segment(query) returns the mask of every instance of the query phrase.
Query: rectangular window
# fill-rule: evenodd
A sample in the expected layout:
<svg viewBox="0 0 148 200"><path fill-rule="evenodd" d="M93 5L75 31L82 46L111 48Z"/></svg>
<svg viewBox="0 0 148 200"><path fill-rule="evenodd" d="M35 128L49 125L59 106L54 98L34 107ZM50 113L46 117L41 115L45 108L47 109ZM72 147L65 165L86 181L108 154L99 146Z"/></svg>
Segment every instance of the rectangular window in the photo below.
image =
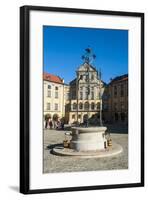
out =
<svg viewBox="0 0 148 200"><path fill-rule="evenodd" d="M124 111L124 104L125 103L121 102L121 111Z"/></svg>
<svg viewBox="0 0 148 200"><path fill-rule="evenodd" d="M74 91L72 91L72 99L76 99L76 92Z"/></svg>
<svg viewBox="0 0 148 200"><path fill-rule="evenodd" d="M47 103L47 110L48 110L52 109L50 107L50 103Z"/></svg>
<svg viewBox="0 0 148 200"><path fill-rule="evenodd" d="M121 97L125 96L124 95L124 87L125 86L121 85Z"/></svg>
<svg viewBox="0 0 148 200"><path fill-rule="evenodd" d="M114 103L114 111L117 111L117 103Z"/></svg>
<svg viewBox="0 0 148 200"><path fill-rule="evenodd" d="M86 75L85 77L85 81L88 82L89 80L89 75Z"/></svg>
<svg viewBox="0 0 148 200"><path fill-rule="evenodd" d="M85 99L88 99L88 92L85 92Z"/></svg>
<svg viewBox="0 0 148 200"><path fill-rule="evenodd" d="M118 96L117 95L117 86L114 86L114 97Z"/></svg>
<svg viewBox="0 0 148 200"><path fill-rule="evenodd" d="M67 93L66 96L66 100L69 100L70 98L70 93Z"/></svg>
<svg viewBox="0 0 148 200"><path fill-rule="evenodd" d="M47 97L51 97L51 90L48 90L47 93Z"/></svg>
<svg viewBox="0 0 148 200"><path fill-rule="evenodd" d="M94 97L94 92L91 92L91 98L93 101Z"/></svg>
<svg viewBox="0 0 148 200"><path fill-rule="evenodd" d="M51 89L51 85L48 85L48 89Z"/></svg>
<svg viewBox="0 0 148 200"><path fill-rule="evenodd" d="M58 105L59 104L55 103L55 110L58 110Z"/></svg>
<svg viewBox="0 0 148 200"><path fill-rule="evenodd" d="M58 92L56 90L55 94L55 98L58 98Z"/></svg>
<svg viewBox="0 0 148 200"><path fill-rule="evenodd" d="M80 100L84 99L83 98L83 92L80 92Z"/></svg>

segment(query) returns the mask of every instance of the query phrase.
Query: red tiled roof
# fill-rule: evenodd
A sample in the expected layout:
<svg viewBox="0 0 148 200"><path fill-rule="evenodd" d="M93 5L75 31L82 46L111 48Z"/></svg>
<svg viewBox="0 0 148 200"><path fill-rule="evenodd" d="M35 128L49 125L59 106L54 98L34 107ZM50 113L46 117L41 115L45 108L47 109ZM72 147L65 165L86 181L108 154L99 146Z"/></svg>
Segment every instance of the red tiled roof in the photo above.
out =
<svg viewBox="0 0 148 200"><path fill-rule="evenodd" d="M65 83L63 81L63 79L62 79L58 76L53 75L48 73L43 73L43 80L49 81L61 84Z"/></svg>

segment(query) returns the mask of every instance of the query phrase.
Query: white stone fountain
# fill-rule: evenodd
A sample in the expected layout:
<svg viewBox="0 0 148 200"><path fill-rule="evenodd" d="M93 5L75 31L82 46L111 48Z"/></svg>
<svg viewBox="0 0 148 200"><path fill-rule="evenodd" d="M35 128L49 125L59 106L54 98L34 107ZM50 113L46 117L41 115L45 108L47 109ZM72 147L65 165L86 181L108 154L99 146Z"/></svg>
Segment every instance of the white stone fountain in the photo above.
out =
<svg viewBox="0 0 148 200"><path fill-rule="evenodd" d="M80 127L73 127L72 130L72 135L71 133L72 139L70 141L70 148L75 150L78 151L91 151L100 150L104 149L105 144L107 141L105 137L105 132L107 128L105 127L90 127L86 128Z"/></svg>
<svg viewBox="0 0 148 200"><path fill-rule="evenodd" d="M106 127L86 127L88 128L80 127L73 127L72 130L72 132L68 134L68 137L70 137L68 147L61 146L61 147L58 146L53 149L53 153L57 155L64 156L69 156L85 158L95 158L93 157L99 158L113 156L122 152L123 149L122 148L119 144L113 143L112 147L107 145L107 140L105 135Z"/></svg>

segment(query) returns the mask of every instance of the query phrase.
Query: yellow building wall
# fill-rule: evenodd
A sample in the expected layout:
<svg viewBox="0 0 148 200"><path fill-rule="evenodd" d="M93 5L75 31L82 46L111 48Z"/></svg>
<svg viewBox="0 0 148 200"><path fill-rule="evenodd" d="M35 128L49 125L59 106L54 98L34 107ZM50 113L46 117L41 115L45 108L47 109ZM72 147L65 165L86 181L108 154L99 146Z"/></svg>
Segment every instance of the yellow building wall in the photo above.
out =
<svg viewBox="0 0 148 200"><path fill-rule="evenodd" d="M50 114L52 118L54 114L59 114L57 115L61 118L65 115L64 102L64 86L63 84L53 83L55 82L45 81L44 79L44 90L43 94L44 102L43 100L44 104L44 117L46 114ZM48 85L52 86L51 87L51 97L48 97ZM55 98L55 87L58 87L58 98ZM55 104L58 104L58 110L55 110ZM50 109L48 109L47 104L50 103Z"/></svg>

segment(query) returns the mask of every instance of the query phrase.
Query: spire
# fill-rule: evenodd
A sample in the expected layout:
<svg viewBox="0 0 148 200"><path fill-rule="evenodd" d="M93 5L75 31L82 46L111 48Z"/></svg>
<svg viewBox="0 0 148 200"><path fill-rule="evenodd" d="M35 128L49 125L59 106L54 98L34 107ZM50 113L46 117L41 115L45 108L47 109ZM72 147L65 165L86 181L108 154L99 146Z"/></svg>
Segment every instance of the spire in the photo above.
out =
<svg viewBox="0 0 148 200"><path fill-rule="evenodd" d="M99 78L101 81L102 71L101 73L101 68L100 67L99 72L98 76L99 74Z"/></svg>

